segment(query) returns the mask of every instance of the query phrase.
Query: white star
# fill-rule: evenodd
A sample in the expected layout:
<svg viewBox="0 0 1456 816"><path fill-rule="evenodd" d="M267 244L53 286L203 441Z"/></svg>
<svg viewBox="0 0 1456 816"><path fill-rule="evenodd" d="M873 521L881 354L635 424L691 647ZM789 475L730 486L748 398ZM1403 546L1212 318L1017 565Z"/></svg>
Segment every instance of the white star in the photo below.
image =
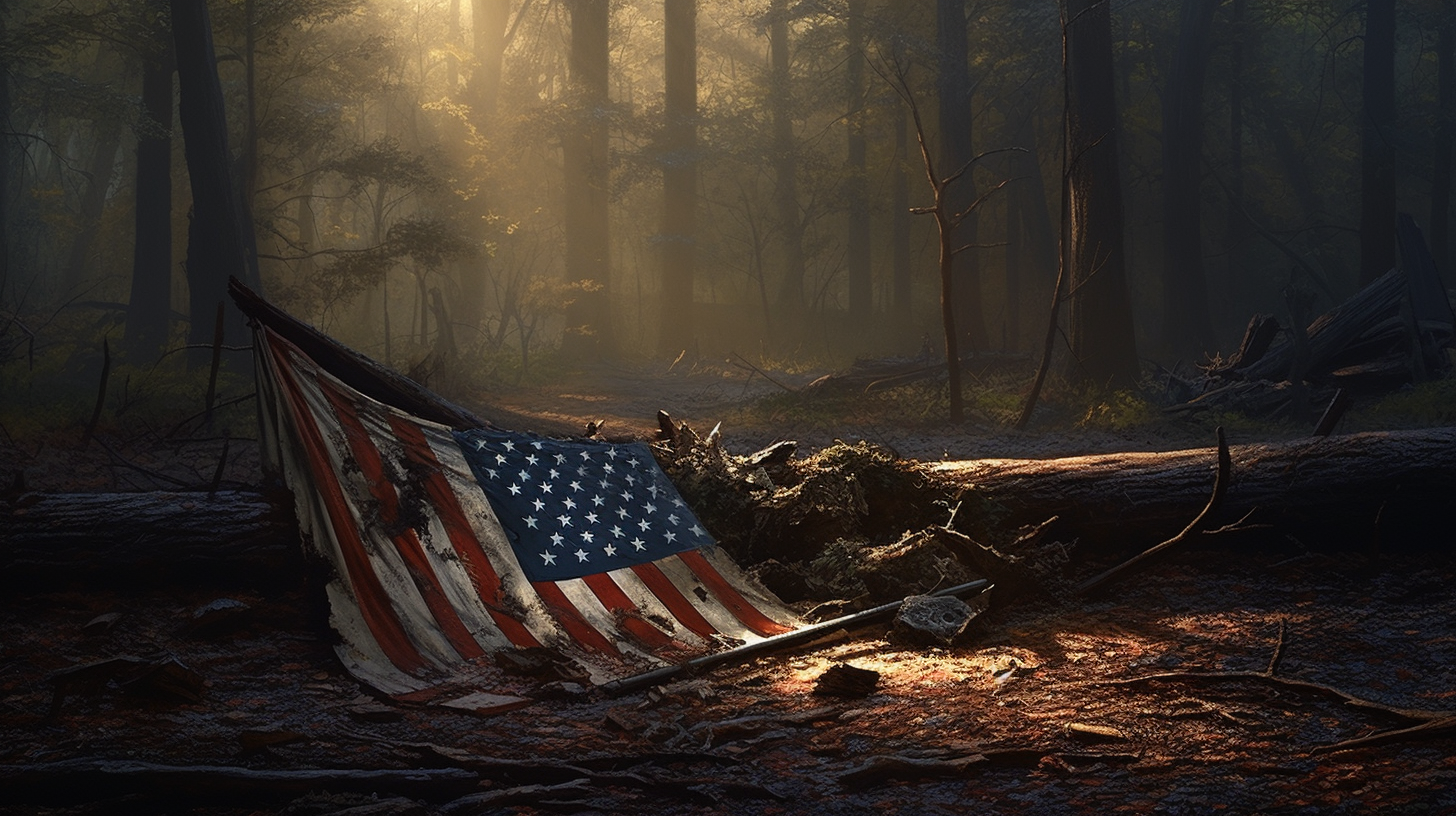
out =
<svg viewBox="0 0 1456 816"><path fill-rule="evenodd" d="M631 467L636 468L639 464L638 460L634 458L628 459L628 463Z"/></svg>
<svg viewBox="0 0 1456 816"><path fill-rule="evenodd" d="M606 489L609 484L608 480L604 479L599 481L599 487L602 489Z"/></svg>
<svg viewBox="0 0 1456 816"><path fill-rule="evenodd" d="M521 481L525 481L529 479L529 472L524 469L518 472L518 477Z"/></svg>
<svg viewBox="0 0 1456 816"><path fill-rule="evenodd" d="M659 487L655 484L649 484L648 491L653 498L657 498L657 495L659 491Z"/></svg>
<svg viewBox="0 0 1456 816"><path fill-rule="evenodd" d="M498 471L494 469L487 469L487 473L490 479L494 480L498 478Z"/></svg>
<svg viewBox="0 0 1456 816"><path fill-rule="evenodd" d="M564 464L566 458L564 454L560 453L554 454L554 459L557 464Z"/></svg>
<svg viewBox="0 0 1456 816"><path fill-rule="evenodd" d="M646 519L641 519L638 524L640 530L645 531L650 529L651 525Z"/></svg>
<svg viewBox="0 0 1456 816"><path fill-rule="evenodd" d="M588 531L581 533L582 540L588 543L592 543L594 540L594 534Z"/></svg>
<svg viewBox="0 0 1456 816"><path fill-rule="evenodd" d="M650 514L656 512L657 508L655 504L651 503L644 503L643 506L645 512Z"/></svg>
<svg viewBox="0 0 1456 816"><path fill-rule="evenodd" d="M590 461L590 453L586 450L582 450L579 454L583 461Z"/></svg>
<svg viewBox="0 0 1456 816"><path fill-rule="evenodd" d="M604 504L604 500L599 494L592 497L592 502L593 506L601 506Z"/></svg>
<svg viewBox="0 0 1456 816"><path fill-rule="evenodd" d="M574 553L578 558L580 562L584 562L588 561L588 555L583 549L579 549Z"/></svg>
<svg viewBox="0 0 1456 816"><path fill-rule="evenodd" d="M559 471L553 468L548 471L549 478L553 480L559 476Z"/></svg>
<svg viewBox="0 0 1456 816"><path fill-rule="evenodd" d="M477 451L483 450L486 444L486 440L477 440L476 447Z"/></svg>
<svg viewBox="0 0 1456 816"><path fill-rule="evenodd" d="M631 501L633 497L632 491L624 491L620 494L624 502L625 501Z"/></svg>
<svg viewBox="0 0 1456 816"><path fill-rule="evenodd" d="M572 526L572 522L569 516L562 514L557 517L558 522L564 527L568 527Z"/></svg>
<svg viewBox="0 0 1456 816"><path fill-rule="evenodd" d="M540 511L545 507L545 503L538 497L532 501L532 505L534 510Z"/></svg>
<svg viewBox="0 0 1456 816"><path fill-rule="evenodd" d="M519 484L512 484L508 489L512 495L521 495L521 490Z"/></svg>
<svg viewBox="0 0 1456 816"><path fill-rule="evenodd" d="M538 463L539 459L534 454L526 456L526 460L530 466L534 466Z"/></svg>
<svg viewBox="0 0 1456 816"><path fill-rule="evenodd" d="M624 519L628 518L629 512L624 508L618 508L618 510L616 511L619 518Z"/></svg>
<svg viewBox="0 0 1456 816"><path fill-rule="evenodd" d="M668 531L663 535L668 543L674 542L677 536L676 532Z"/></svg>
<svg viewBox="0 0 1456 816"><path fill-rule="evenodd" d="M497 453L494 458L494 459L497 464L502 465L506 463L506 457L502 454Z"/></svg>
<svg viewBox="0 0 1456 816"><path fill-rule="evenodd" d="M691 529L694 535L700 537L704 535L706 531L700 526L695 524Z"/></svg>
<svg viewBox="0 0 1456 816"><path fill-rule="evenodd" d="M505 440L502 444L503 449L509 452L515 452L515 447L514 442L509 440Z"/></svg>
<svg viewBox="0 0 1456 816"><path fill-rule="evenodd" d="M540 489L543 494L549 494L552 490L551 486L549 482L542 482L540 485Z"/></svg>
<svg viewBox="0 0 1456 816"><path fill-rule="evenodd" d="M540 451L542 448L542 442L538 441L532 441L530 444L535 450Z"/></svg>
<svg viewBox="0 0 1456 816"><path fill-rule="evenodd" d="M680 519L676 514L670 514L667 518L670 523L674 526L678 526Z"/></svg>
<svg viewBox="0 0 1456 816"><path fill-rule="evenodd" d="M635 476L631 474L627 474L625 478L626 482L629 486L631 485L635 485L636 480Z"/></svg>
<svg viewBox="0 0 1456 816"><path fill-rule="evenodd" d="M584 465L576 467L576 471L577 475L581 476L585 476L587 473L587 469Z"/></svg>
<svg viewBox="0 0 1456 816"><path fill-rule="evenodd" d="M609 544L603 548L604 553L610 557L615 556L616 552L616 548L614 544Z"/></svg>
<svg viewBox="0 0 1456 816"><path fill-rule="evenodd" d="M576 509L576 504L572 498L568 497L563 501L563 505L568 509Z"/></svg>
<svg viewBox="0 0 1456 816"><path fill-rule="evenodd" d="M543 565L554 565L556 558L556 556L548 551L544 551L540 554L543 559L544 563Z"/></svg>
<svg viewBox="0 0 1456 816"><path fill-rule="evenodd" d="M607 456L612 459L615 460L617 456L617 451L615 447L611 447L607 452Z"/></svg>
<svg viewBox="0 0 1456 816"><path fill-rule="evenodd" d="M605 473L610 473L614 472L613 464L607 463L603 465L603 469Z"/></svg>
<svg viewBox="0 0 1456 816"><path fill-rule="evenodd" d="M568 484L574 492L580 492L582 489L581 485L579 481L573 481Z"/></svg>
<svg viewBox="0 0 1456 816"><path fill-rule="evenodd" d="M558 533L554 533L549 537L554 546L560 547L564 541L564 537Z"/></svg>
<svg viewBox="0 0 1456 816"><path fill-rule="evenodd" d="M588 512L585 517L590 523L594 524L598 523L599 519L598 515L593 512Z"/></svg>
<svg viewBox="0 0 1456 816"><path fill-rule="evenodd" d="M646 548L645 544L641 538L635 538L630 542L637 551L644 551Z"/></svg>
<svg viewBox="0 0 1456 816"><path fill-rule="evenodd" d="M682 508L685 507L685 502L679 497L673 500L674 506Z"/></svg>
<svg viewBox="0 0 1456 816"><path fill-rule="evenodd" d="M609 532L616 538L620 538L624 537L624 533L622 529L619 525L614 525Z"/></svg>
<svg viewBox="0 0 1456 816"><path fill-rule="evenodd" d="M529 516L523 518L524 523L525 522L529 529L539 529L537 526L537 522L538 520L534 517Z"/></svg>

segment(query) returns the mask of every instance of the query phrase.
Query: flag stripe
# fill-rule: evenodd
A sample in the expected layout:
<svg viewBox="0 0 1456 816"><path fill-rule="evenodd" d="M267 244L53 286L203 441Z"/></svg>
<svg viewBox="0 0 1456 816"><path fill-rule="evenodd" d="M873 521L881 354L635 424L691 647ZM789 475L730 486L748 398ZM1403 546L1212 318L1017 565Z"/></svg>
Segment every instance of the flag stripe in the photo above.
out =
<svg viewBox="0 0 1456 816"><path fill-rule="evenodd" d="M585 575L582 579L607 609L617 617L618 629L631 635L648 648L655 649L674 646L674 639L644 619L640 609L615 582L608 573ZM679 642L676 647L683 647Z"/></svg>
<svg viewBox="0 0 1456 816"><path fill-rule="evenodd" d="M408 573L435 621L456 653L467 660L483 656L485 652L474 639L453 607L431 565L413 528L399 529L399 497L394 486L386 478L380 452L357 414L353 405L329 378L319 377L316 382L335 412L355 460L378 506L385 531L394 530L389 536L405 565Z"/></svg>
<svg viewBox="0 0 1456 816"><path fill-rule="evenodd" d="M391 412L389 419L391 427L404 445L406 456L410 462L419 466L429 498L455 550L465 567L482 602L497 626L511 643L522 648L537 647L542 644L519 620L502 611L503 585L499 575L490 562L476 534L442 472L443 468L418 426Z"/></svg>
<svg viewBox="0 0 1456 816"><path fill-rule="evenodd" d="M709 638L719 632L713 627L661 570L654 561L631 567L633 572L664 605L674 617L688 629L701 637Z"/></svg>
<svg viewBox="0 0 1456 816"><path fill-rule="evenodd" d="M699 550L690 550L678 554L679 559L700 579L713 595L747 627L760 636L767 637L788 632L790 628L770 619L744 598L706 559Z"/></svg>
<svg viewBox="0 0 1456 816"><path fill-rule="evenodd" d="M334 538L338 543L355 600L372 635L390 661L402 671L413 674L426 668L428 664L408 635L369 560L341 487L336 480L323 438L312 414L307 408L305 399L281 343L269 345L294 425L299 434L314 481L327 511Z"/></svg>
<svg viewBox="0 0 1456 816"><path fill-rule="evenodd" d="M607 638L589 623L579 610L566 596L556 582L544 581L531 583L548 609L571 638L586 648L611 655L621 655L620 650Z"/></svg>

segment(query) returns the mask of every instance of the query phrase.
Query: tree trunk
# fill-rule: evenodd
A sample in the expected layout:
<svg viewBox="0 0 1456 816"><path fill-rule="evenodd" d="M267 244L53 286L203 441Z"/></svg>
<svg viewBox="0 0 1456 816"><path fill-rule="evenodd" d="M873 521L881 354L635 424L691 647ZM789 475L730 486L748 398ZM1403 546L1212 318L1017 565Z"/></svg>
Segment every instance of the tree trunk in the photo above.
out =
<svg viewBox="0 0 1456 816"><path fill-rule="evenodd" d="M797 196L797 150L794 140L792 111L793 107L788 35L789 12L786 0L772 0L770 7L770 50L771 54L770 93L773 131L772 148L776 178L774 196L783 266L778 307L784 314L778 324L789 332L799 332L802 315L805 309L804 287L806 270L802 244L804 227Z"/></svg>
<svg viewBox="0 0 1456 816"><path fill-rule="evenodd" d="M1122 194L1118 166L1117 114L1114 92L1110 11L1105 0L1062 0L1067 110L1066 152L1069 162L1068 174L1070 231L1068 261L1070 302L1069 317L1071 346L1070 375L1074 381L1101 388L1131 388L1138 382L1138 364L1130 303L1125 279Z"/></svg>
<svg viewBox="0 0 1456 816"><path fill-rule="evenodd" d="M1230 523L1257 509L1250 522L1272 524L1311 547L1386 545L1405 535L1448 546L1454 535L1445 511L1456 484L1456 427L1424 430L1369 433L1277 443L1232 446L1233 479L1212 527ZM1137 549L1164 538L1186 525L1206 503L1213 484L1215 449L1209 448L1180 451L1117 453L1044 460L985 460L941 463L930 467L933 472L964 488L963 500L973 497L979 506L995 507L999 523L1009 526L1040 523L1055 514L1060 517L1052 536L1082 536L1084 547L1098 547L1103 540L1118 548Z"/></svg>
<svg viewBox="0 0 1456 816"><path fill-rule="evenodd" d="M609 310L610 296L608 204L609 200L608 134L609 0L575 0L570 4L572 36L569 59L571 84L576 100L576 120L562 137L566 183L565 228L567 281L583 285L566 311L566 329L562 342L563 353L579 359L594 359L610 352L614 345Z"/></svg>
<svg viewBox="0 0 1456 816"><path fill-rule="evenodd" d="M12 131L10 116L11 111L9 87L11 67L7 49L0 48L0 292L9 291L10 252L9 247L9 216L10 182ZM0 13L0 41L7 41L7 30L4 13Z"/></svg>
<svg viewBox="0 0 1456 816"><path fill-rule="evenodd" d="M138 129L134 215L135 235L131 286L126 325L127 354L133 364L145 364L157 358L169 339L172 273L172 194L173 50L166 30L161 30L153 44L155 52L144 57L142 84L143 118Z"/></svg>
<svg viewBox="0 0 1456 816"><path fill-rule="evenodd" d="M1163 342L1179 356L1190 357L1213 348L1214 341L1203 262L1201 193L1203 124L1202 105L1212 20L1220 0L1183 0L1180 32L1170 77L1163 95L1163 163L1164 261L1162 269L1164 317Z"/></svg>
<svg viewBox="0 0 1456 816"><path fill-rule="evenodd" d="M466 95L470 101L474 125L488 142L494 137L510 6L509 0L472 0L473 66ZM459 302L455 310L455 319L461 325L478 328L485 315L491 268L489 254L483 250L458 262L460 294ZM493 178L487 176L479 180L477 197L471 202L475 215L484 216L489 213L492 199ZM458 17L458 8L452 12L452 22ZM459 0L452 0L453 7Z"/></svg>
<svg viewBox="0 0 1456 816"><path fill-rule="evenodd" d="M1058 237L1051 221L1036 137L1036 116L1030 94L1020 94L1016 105L1005 105L1001 110L1008 123L1007 146L1020 148L1022 152L1007 153L1011 166L1010 174L1016 181L1011 185L1008 200L1008 255L1014 251L1017 271L1015 283L1008 280L1008 325L1011 344L1009 350L1017 349L1021 342L1020 318L1027 293L1035 292L1033 303L1045 303L1044 291L1054 284L1057 274Z"/></svg>
<svg viewBox="0 0 1456 816"><path fill-rule="evenodd" d="M908 330L911 324L912 302L911 217L909 199L909 125L905 105L895 105L895 157L891 175L892 241L893 308L896 316L896 331Z"/></svg>
<svg viewBox="0 0 1456 816"><path fill-rule="evenodd" d="M663 194L662 226L660 235L662 292L659 351L665 355L675 355L692 345L694 334L694 285L696 252L697 106L696 0L666 0L664 9L665 119L662 144Z"/></svg>
<svg viewBox="0 0 1456 816"><path fill-rule="evenodd" d="M199 0L170 0L180 96L180 113L193 201L188 236L186 271L190 295L189 344L210 345L216 304L225 300L229 276L248 281L242 208L232 174L224 101L217 72L210 19L206 3ZM244 328L239 320L227 320L225 341L233 346L242 342Z"/></svg>
<svg viewBox="0 0 1456 816"><path fill-rule="evenodd" d="M1227 308L1237 308L1237 304L1245 303L1247 248L1249 233L1247 220L1243 213L1244 204L1243 115L1243 79L1245 56L1250 44L1250 28L1246 22L1246 0L1233 0L1231 17L1232 32L1229 74L1229 132L1228 201L1224 247L1226 262L1224 296Z"/></svg>
<svg viewBox="0 0 1456 816"><path fill-rule="evenodd" d="M1438 67L1437 71L1438 97L1437 127L1434 149L1430 213L1430 235L1431 251L1438 268L1447 281L1451 282L1449 239L1450 227L1451 166L1453 143L1456 139L1456 89L1456 13L1446 3L1440 18L1437 51Z"/></svg>
<svg viewBox="0 0 1456 816"><path fill-rule="evenodd" d="M964 0L937 0L938 92L941 151L940 173L947 178L966 166L973 158L971 86L967 74L968 56ZM986 333L977 252L974 248L956 252L953 261L955 319L962 354L973 354L986 349ZM947 213L958 213L967 209L976 196L972 172L968 169L948 190ZM953 232L952 245L957 249L977 243L977 214L972 212L963 219Z"/></svg>
<svg viewBox="0 0 1456 816"><path fill-rule="evenodd" d="M864 73L865 69L864 0L849 0L847 8L846 88L847 164L846 175L848 312L860 338L869 327L873 305L871 253L871 222L866 191L867 183Z"/></svg>
<svg viewBox="0 0 1456 816"><path fill-rule="evenodd" d="M1360 271L1359 284L1363 286L1377 279L1397 264L1397 249L1395 232L1396 192L1393 141L1396 115L1395 87L1395 0L1367 0L1364 45L1361 166Z"/></svg>

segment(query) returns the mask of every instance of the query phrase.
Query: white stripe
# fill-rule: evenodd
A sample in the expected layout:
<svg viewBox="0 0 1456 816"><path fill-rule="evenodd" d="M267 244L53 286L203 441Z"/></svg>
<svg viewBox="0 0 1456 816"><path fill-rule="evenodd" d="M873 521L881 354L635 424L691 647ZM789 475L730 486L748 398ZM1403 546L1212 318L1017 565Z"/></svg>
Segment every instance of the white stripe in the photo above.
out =
<svg viewBox="0 0 1456 816"><path fill-rule="evenodd" d="M692 650L711 651L713 646L678 620L641 579L629 568L624 568L607 573L623 591L636 605L648 622L660 629L664 629L673 637L681 641Z"/></svg>
<svg viewBox="0 0 1456 816"><path fill-rule="evenodd" d="M582 579L570 579L555 582L569 601L573 604L587 622L622 651L624 657L630 661L635 657L647 659L654 666L662 665L664 661L621 633L617 626L616 615L605 607L603 603Z"/></svg>
<svg viewBox="0 0 1456 816"><path fill-rule="evenodd" d="M717 546L702 547L698 551L717 571L727 582L737 589L744 599L769 618L785 626L796 628L804 626L804 622L763 586L746 574L728 555L721 547Z"/></svg>
<svg viewBox="0 0 1456 816"><path fill-rule="evenodd" d="M744 625L733 612L719 602L716 597L676 555L672 555L655 562L659 568L689 601L721 635L749 642L763 639Z"/></svg>

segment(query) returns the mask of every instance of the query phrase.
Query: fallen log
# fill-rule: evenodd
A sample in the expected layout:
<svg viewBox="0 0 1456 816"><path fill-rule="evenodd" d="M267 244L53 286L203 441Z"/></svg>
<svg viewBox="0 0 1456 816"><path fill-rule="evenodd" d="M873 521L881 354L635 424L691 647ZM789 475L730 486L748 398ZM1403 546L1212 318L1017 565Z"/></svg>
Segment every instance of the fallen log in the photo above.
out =
<svg viewBox="0 0 1456 816"><path fill-rule="evenodd" d="M304 567L288 497L240 492L221 492L210 498L205 493L27 494L0 513L0 582L11 588L35 588L70 582L134 587L197 579L242 583L298 580ZM1219 512L1207 521L1210 527L1225 525L1257 510L1251 521L1299 537L1314 548L1450 546L1455 534L1445 514L1450 496L1456 495L1456 427L1360 434L1231 447L1233 475ZM964 509L955 526L977 535L968 509L979 506L1002 529L1043 523L1052 515L1060 516L1046 535L1083 538L1083 550L1137 550L1176 533L1206 504L1216 460L1213 447L1169 452L1133 452L1047 459L989 459L925 464L923 470L962 495Z"/></svg>
<svg viewBox="0 0 1456 816"><path fill-rule="evenodd" d="M302 557L290 494L221 491L214 494L167 492L72 494L25 494L0 509L0 584L9 589L43 589L67 584L146 588L196 581L253 586L297 581L302 574Z"/></svg>
<svg viewBox="0 0 1456 816"><path fill-rule="evenodd" d="M43 802L58 803L88 801L126 795L134 800L199 801L239 803L296 798L311 791L387 793L442 800L466 794L478 787L479 776L474 772L452 768L401 770L367 769L266 770L227 766L179 766L127 760L77 759L35 764L0 766L0 799L10 802Z"/></svg>
<svg viewBox="0 0 1456 816"><path fill-rule="evenodd" d="M1233 477L1218 512L1207 522L1213 527L1233 522L1257 510L1250 520L1296 536L1314 548L1400 546L1407 548L1449 547L1455 535L1446 510L1456 487L1456 428L1361 433L1352 435L1230 447ZM1062 517L1050 535L1079 536L1125 549L1136 549L1176 532L1206 503L1217 456L1213 447L1179 451L1116 453L1040 460L994 459L938 463L928 469L962 491L965 506L983 505L1001 526L1036 524L1054 513Z"/></svg>

